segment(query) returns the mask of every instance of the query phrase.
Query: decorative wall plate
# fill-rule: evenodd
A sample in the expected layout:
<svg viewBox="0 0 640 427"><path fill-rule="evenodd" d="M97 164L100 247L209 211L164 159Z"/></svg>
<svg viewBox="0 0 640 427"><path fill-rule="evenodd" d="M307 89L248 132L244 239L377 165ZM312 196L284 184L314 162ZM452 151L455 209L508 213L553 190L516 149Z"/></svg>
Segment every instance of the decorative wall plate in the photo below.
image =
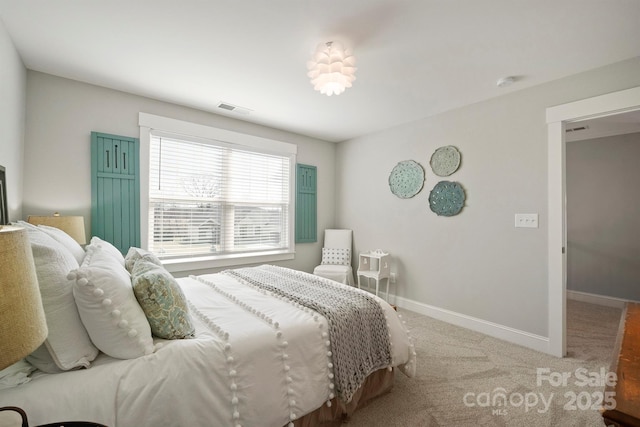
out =
<svg viewBox="0 0 640 427"><path fill-rule="evenodd" d="M392 193L401 198L411 198L421 191L425 178L425 173L423 167L418 163L412 160L406 160L398 163L393 169L389 177L389 185Z"/></svg>
<svg viewBox="0 0 640 427"><path fill-rule="evenodd" d="M457 182L439 181L430 192L429 201L430 207L433 212L440 216L453 216L458 214L463 208L465 201L465 193L463 187Z"/></svg>
<svg viewBox="0 0 640 427"><path fill-rule="evenodd" d="M431 158L430 163L432 169L435 174L442 177L450 175L456 171L460 165L461 155L457 148L453 146L444 146L435 150Z"/></svg>

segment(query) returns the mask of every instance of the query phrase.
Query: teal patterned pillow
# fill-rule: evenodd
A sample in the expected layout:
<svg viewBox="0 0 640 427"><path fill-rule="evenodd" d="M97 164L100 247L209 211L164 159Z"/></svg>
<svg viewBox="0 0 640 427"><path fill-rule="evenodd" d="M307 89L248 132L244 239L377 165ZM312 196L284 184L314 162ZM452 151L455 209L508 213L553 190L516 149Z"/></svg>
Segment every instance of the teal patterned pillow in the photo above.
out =
<svg viewBox="0 0 640 427"><path fill-rule="evenodd" d="M195 330L188 309L187 301L178 283L166 269L143 257L135 263L132 273L132 284L135 295L148 320L153 334L158 337L166 339L179 339L193 337Z"/></svg>
<svg viewBox="0 0 640 427"><path fill-rule="evenodd" d="M133 274L134 268L138 275L159 267L164 270L164 268L162 264L155 255L150 253L138 257L135 261L131 266L130 273ZM136 270L136 266L138 267ZM137 265L140 264L140 266Z"/></svg>
<svg viewBox="0 0 640 427"><path fill-rule="evenodd" d="M144 258L159 266L162 266L162 262L152 253L143 249L135 247L130 247L124 259L125 263L125 267L129 273L132 273L135 264L139 259Z"/></svg>

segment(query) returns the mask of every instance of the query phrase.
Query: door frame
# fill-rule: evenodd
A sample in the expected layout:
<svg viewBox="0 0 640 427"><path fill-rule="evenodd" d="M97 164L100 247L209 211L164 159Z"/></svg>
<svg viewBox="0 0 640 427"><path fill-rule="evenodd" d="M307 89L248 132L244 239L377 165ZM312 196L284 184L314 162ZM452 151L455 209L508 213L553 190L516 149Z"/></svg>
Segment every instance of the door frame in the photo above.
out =
<svg viewBox="0 0 640 427"><path fill-rule="evenodd" d="M546 117L548 136L548 326L548 353L561 358L566 355L566 249L567 245L566 230L566 153L565 124L599 117L603 117L640 109L640 86L637 87L547 108Z"/></svg>

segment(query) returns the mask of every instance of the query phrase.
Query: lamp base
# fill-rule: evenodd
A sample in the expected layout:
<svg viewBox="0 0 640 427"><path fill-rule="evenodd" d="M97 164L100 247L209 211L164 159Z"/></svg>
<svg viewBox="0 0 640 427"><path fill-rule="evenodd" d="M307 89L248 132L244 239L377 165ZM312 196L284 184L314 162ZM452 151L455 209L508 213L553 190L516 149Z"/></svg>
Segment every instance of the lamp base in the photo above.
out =
<svg viewBox="0 0 640 427"><path fill-rule="evenodd" d="M28 427L28 423L26 413L21 409L17 407L2 407L0 410L0 427Z"/></svg>

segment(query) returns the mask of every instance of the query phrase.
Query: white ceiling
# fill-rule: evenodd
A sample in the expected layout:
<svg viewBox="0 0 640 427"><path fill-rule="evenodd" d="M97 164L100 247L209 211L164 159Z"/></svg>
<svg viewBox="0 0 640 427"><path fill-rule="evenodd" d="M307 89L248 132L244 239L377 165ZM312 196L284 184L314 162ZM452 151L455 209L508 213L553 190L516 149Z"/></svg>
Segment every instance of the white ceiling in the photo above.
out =
<svg viewBox="0 0 640 427"><path fill-rule="evenodd" d="M213 112L330 141L342 141L534 85L640 55L640 0L629 0L209 0L0 0L0 15L27 68ZM317 45L334 39L352 48L358 67L355 84L342 95L329 97L314 91L306 75L306 62ZM250 114L227 113L216 107L222 101L252 110ZM518 80L508 88L496 88L497 78L513 75Z"/></svg>

